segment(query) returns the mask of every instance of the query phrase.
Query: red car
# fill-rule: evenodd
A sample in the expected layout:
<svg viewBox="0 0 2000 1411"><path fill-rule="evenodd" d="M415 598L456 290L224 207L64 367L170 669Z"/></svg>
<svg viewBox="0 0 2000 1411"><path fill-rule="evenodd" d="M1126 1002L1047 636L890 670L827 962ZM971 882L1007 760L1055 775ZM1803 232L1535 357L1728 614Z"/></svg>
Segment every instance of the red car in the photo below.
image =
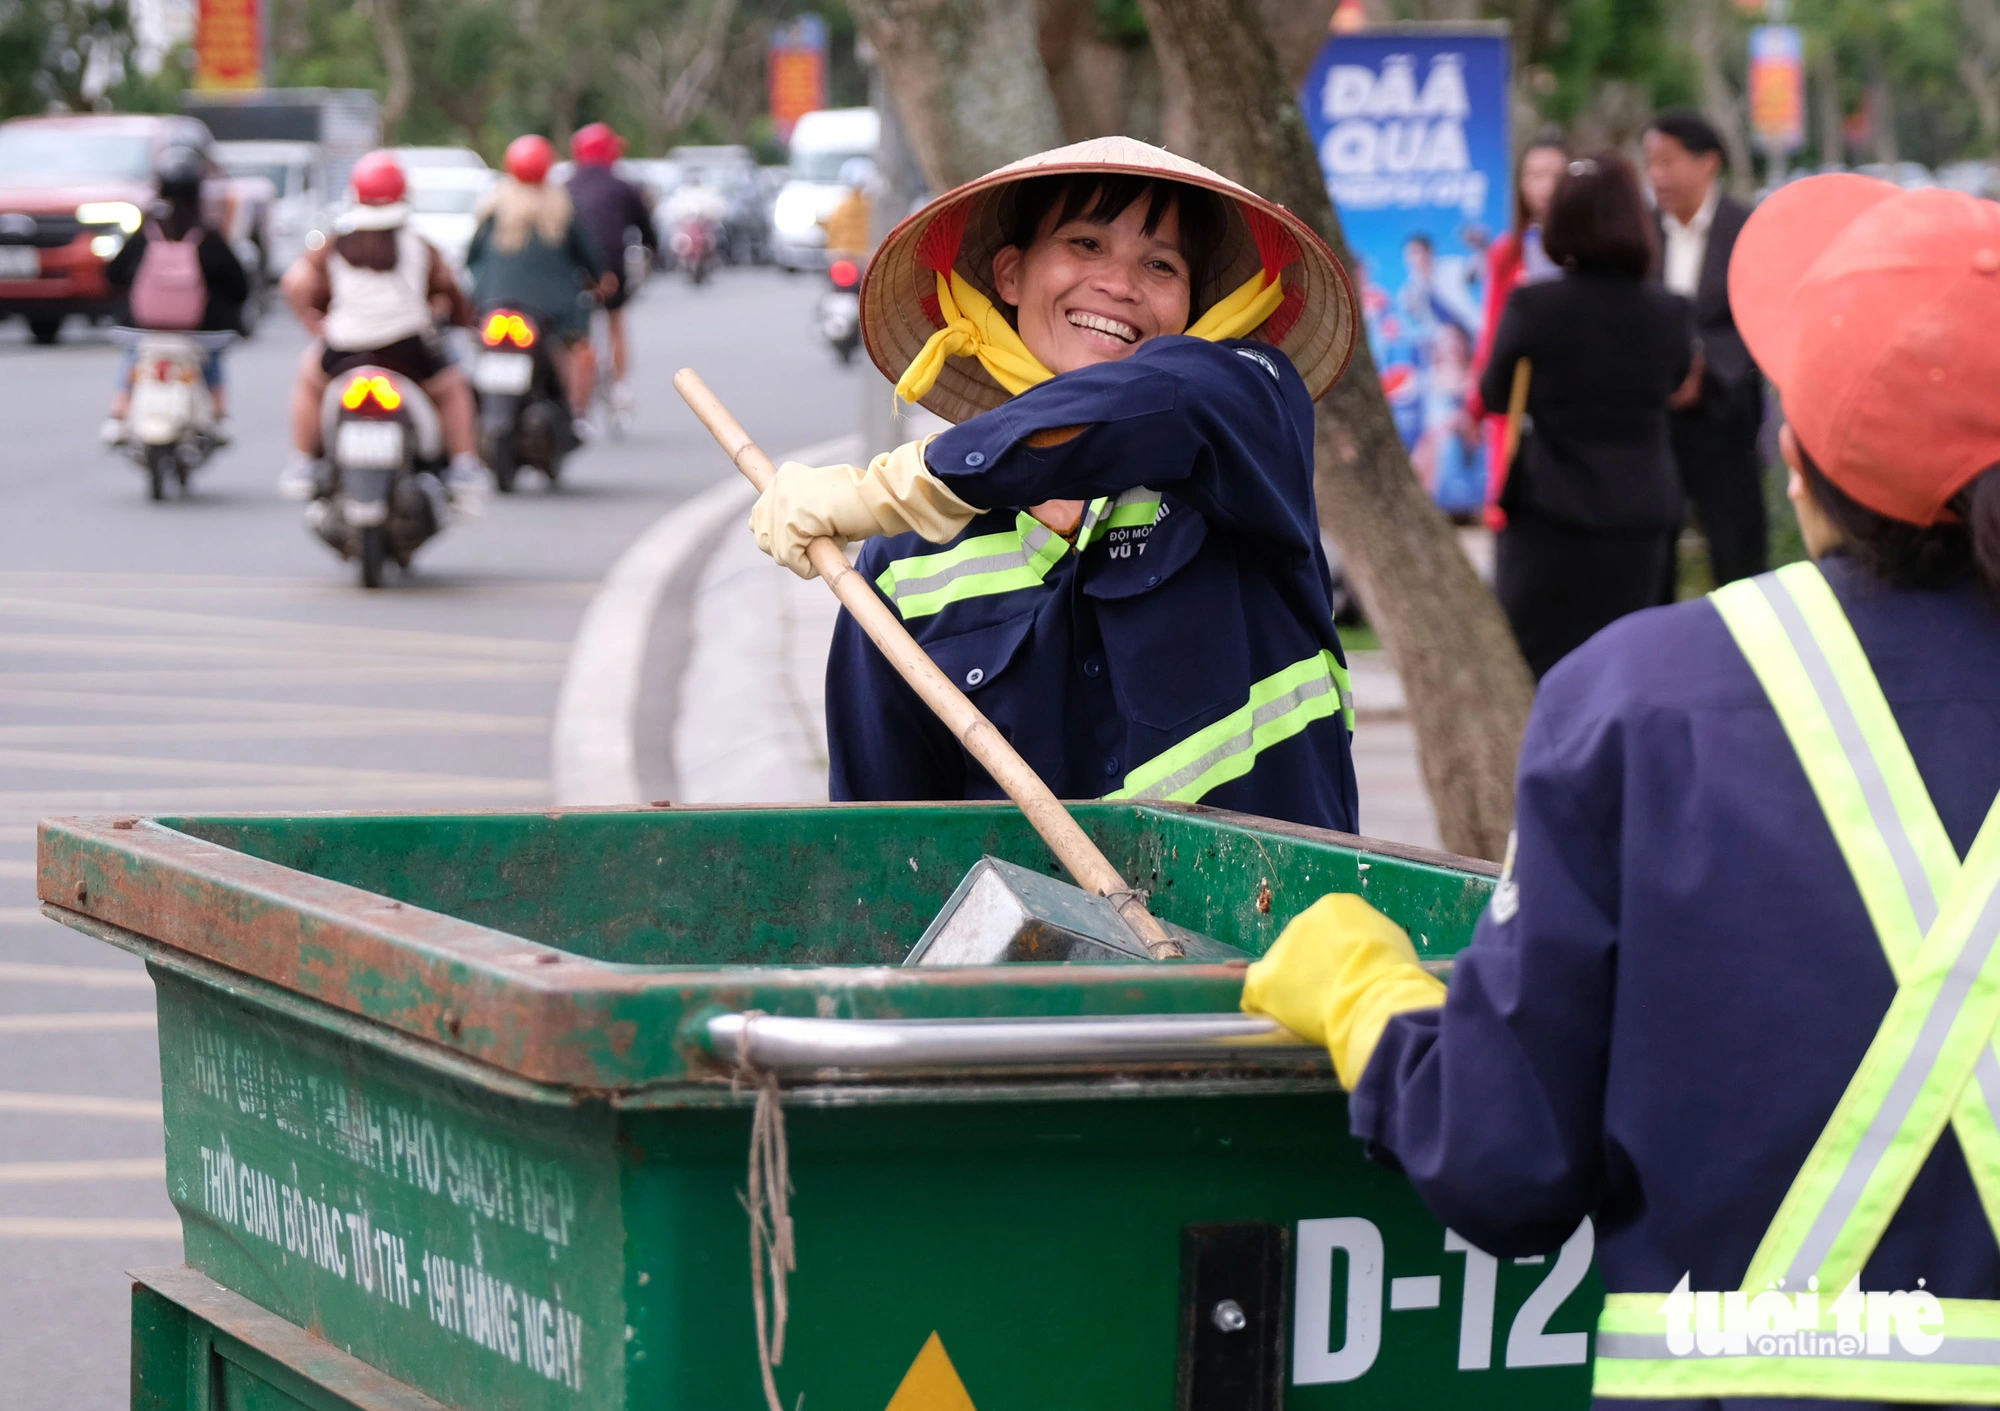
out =
<svg viewBox="0 0 2000 1411"><path fill-rule="evenodd" d="M37 343L54 343L68 315L111 316L118 304L104 279L104 267L139 224L154 197L153 169L158 152L168 145L187 145L207 153L213 144L207 127L195 119L171 115L82 115L16 119L0 124L0 316L23 314ZM218 178L210 204L227 231L254 230L256 214L228 181ZM261 270L245 264L255 288ZM257 255L237 240L239 257Z"/></svg>

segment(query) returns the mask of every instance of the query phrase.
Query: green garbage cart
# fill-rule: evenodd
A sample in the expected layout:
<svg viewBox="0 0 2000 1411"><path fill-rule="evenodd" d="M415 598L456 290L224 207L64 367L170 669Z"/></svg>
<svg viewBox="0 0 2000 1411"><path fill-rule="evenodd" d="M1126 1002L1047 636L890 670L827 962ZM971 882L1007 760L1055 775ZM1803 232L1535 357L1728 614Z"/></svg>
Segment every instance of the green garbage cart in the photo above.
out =
<svg viewBox="0 0 2000 1411"><path fill-rule="evenodd" d="M760 1270L778 1403L814 1411L1179 1407L1189 1411L1586 1405L1589 1337L1599 1305L1588 1224L1546 1260L1495 1260L1433 1222L1400 1178L1364 1159L1323 1053L1262 1041L1237 1009L1241 968L1207 963L910 967L900 963L968 869L987 854L1053 874L1055 862L1012 808L979 805L68 819L41 825L38 891L50 916L144 957L157 985L169 1191L184 1223L185 1266L134 1272L133 1404L137 1411L400 1408L746 1411L768 1405L753 1303L749 1157L756 1128L766 1195L788 1188L795 1271ZM1254 953L1324 891L1360 890L1439 958L1465 945L1494 880L1483 863L1195 808L1091 803L1076 815L1162 917Z"/></svg>

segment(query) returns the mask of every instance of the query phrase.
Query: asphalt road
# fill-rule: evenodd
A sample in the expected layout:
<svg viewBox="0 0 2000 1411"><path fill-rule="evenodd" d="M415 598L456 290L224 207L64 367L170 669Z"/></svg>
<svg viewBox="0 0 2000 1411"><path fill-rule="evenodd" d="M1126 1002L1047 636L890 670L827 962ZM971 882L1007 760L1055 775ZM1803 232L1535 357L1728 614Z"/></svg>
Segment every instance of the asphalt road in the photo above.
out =
<svg viewBox="0 0 2000 1411"><path fill-rule="evenodd" d="M704 290L661 277L633 309L640 409L631 437L579 452L553 495L535 477L476 524L454 528L420 552L412 579L369 594L272 491L283 450L285 398L303 334L281 316L229 356L236 444L199 473L189 500L149 504L139 470L96 445L117 351L86 329L52 350L30 346L18 321L0 332L0 785L0 1403L14 1411L107 1411L127 1405L128 1268L179 1262L178 1224L165 1194L151 982L135 959L43 919L34 908L34 820L61 813L543 806L549 802L549 724L571 637L602 573L661 512L730 472L667 383L676 366L693 363L765 446L777 452L854 429L861 373L839 368L808 326L817 283L764 272L725 271Z"/></svg>

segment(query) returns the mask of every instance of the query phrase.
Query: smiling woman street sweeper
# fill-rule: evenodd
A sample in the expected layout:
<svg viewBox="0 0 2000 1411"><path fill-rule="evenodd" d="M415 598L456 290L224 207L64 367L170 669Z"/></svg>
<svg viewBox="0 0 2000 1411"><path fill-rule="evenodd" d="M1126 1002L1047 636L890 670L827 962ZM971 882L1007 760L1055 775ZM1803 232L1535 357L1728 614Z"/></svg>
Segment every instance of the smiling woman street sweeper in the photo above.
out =
<svg viewBox="0 0 2000 1411"><path fill-rule="evenodd" d="M1356 336L1355 302L1346 275L1318 236L1290 213L1194 163L1126 138L1103 138L1027 158L942 196L892 231L870 266L861 301L868 350L902 395L957 425L856 467L785 464L752 513L759 547L806 577L810 538L869 539L858 566L950 678L959 684L1060 797L1167 798L1350 831L1357 829L1351 702L1313 494L1313 403L1344 371ZM997 798L1000 791L843 613L826 677L831 796L854 800Z"/></svg>

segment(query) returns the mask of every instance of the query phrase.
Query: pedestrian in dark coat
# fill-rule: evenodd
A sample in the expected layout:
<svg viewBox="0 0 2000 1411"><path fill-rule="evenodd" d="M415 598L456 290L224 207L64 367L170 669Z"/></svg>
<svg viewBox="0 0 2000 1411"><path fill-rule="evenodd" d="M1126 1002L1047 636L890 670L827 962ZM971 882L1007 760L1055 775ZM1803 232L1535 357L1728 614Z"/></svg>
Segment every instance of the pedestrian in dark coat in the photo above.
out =
<svg viewBox="0 0 2000 1411"><path fill-rule="evenodd" d="M1506 304L1480 387L1485 406L1507 407L1519 363L1530 364L1525 432L1501 501L1508 520L1498 539L1496 589L1536 678L1619 616L1655 604L1683 510L1668 428L1668 401L1687 376L1694 356L1689 302L1648 281L1657 247L1633 167L1614 152L1572 163L1551 201L1543 241L1564 277L1518 288Z"/></svg>
<svg viewBox="0 0 2000 1411"><path fill-rule="evenodd" d="M1729 296L1728 271L1735 244L1751 209L1721 190L1724 155L1720 138L1705 118L1689 110L1669 110L1656 118L1644 137L1647 177L1654 191L1663 256L1657 275L1666 289L1691 300L1703 357L1674 399L1670 433L1681 483L1707 541L1716 583L1721 584L1757 574L1766 568L1768 528L1758 439L1763 417L1763 378L1738 331ZM1673 601L1676 580L1671 572L1663 581L1663 601Z"/></svg>

